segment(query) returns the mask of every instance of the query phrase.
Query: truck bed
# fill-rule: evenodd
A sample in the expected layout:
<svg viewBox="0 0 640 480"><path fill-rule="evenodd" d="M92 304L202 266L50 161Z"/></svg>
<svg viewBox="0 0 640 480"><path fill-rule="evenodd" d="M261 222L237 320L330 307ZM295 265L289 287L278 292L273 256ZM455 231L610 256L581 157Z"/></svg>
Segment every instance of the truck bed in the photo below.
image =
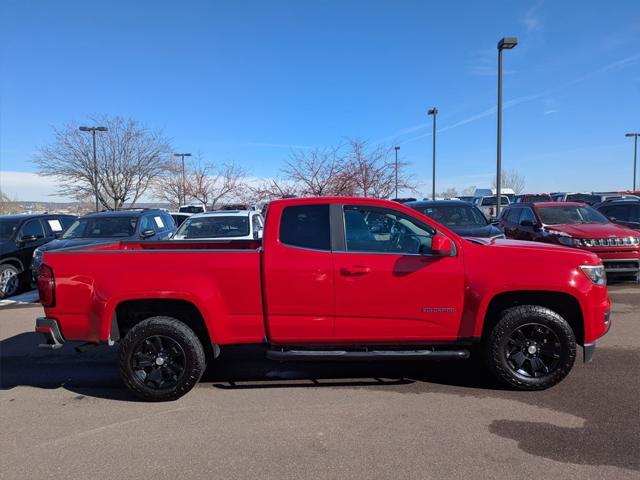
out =
<svg viewBox="0 0 640 480"><path fill-rule="evenodd" d="M124 301L139 301L143 299L175 299L193 303L201 313L214 343L254 343L262 341L265 336L260 275L261 267L260 241L245 240L219 241L194 241L120 242L105 245L78 247L45 253L43 262L55 271L56 301L65 310L55 309L55 315L60 318L65 340L108 341L116 306Z"/></svg>

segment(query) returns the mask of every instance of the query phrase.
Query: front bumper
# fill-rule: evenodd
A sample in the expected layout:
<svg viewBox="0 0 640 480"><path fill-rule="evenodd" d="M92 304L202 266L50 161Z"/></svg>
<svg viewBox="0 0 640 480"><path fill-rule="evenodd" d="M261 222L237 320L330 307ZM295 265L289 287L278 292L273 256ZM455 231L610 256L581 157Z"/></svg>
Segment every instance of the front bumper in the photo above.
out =
<svg viewBox="0 0 640 480"><path fill-rule="evenodd" d="M42 348L57 349L62 347L65 341L61 333L57 320L44 317L40 317L36 319L36 323L35 332L42 333L45 337L46 342L38 345Z"/></svg>
<svg viewBox="0 0 640 480"><path fill-rule="evenodd" d="M591 343L585 343L583 346L583 359L584 363L590 363L592 360L595 353L596 345L596 341ZM604 314L604 324L605 330L603 335L607 333L610 329L611 325L610 310L607 310Z"/></svg>

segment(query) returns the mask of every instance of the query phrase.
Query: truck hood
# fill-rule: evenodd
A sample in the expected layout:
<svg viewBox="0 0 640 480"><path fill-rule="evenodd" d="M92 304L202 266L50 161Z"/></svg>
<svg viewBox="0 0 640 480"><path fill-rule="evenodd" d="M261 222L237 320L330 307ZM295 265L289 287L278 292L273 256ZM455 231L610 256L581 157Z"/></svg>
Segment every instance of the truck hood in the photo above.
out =
<svg viewBox="0 0 640 480"><path fill-rule="evenodd" d="M533 253L540 252L547 252L565 255L575 255L583 257L588 257L592 259L594 264L599 263L598 257L594 254L585 250L548 243L495 238L474 238L466 238L473 243L483 245L492 248L499 248Z"/></svg>
<svg viewBox="0 0 640 480"><path fill-rule="evenodd" d="M548 226L545 227L546 230L552 232L562 232L577 238L603 238L636 236L637 232L627 227L617 224L609 223L607 224L567 224Z"/></svg>

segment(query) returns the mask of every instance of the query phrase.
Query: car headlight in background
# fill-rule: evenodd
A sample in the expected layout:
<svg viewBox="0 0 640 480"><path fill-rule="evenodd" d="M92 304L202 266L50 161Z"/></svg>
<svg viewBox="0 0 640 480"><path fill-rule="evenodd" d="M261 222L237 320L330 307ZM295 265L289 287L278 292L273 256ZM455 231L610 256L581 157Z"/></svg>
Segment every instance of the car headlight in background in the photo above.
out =
<svg viewBox="0 0 640 480"><path fill-rule="evenodd" d="M562 232L556 236L559 243L566 246L577 247L581 245L581 240L577 238L575 238L565 233Z"/></svg>
<svg viewBox="0 0 640 480"><path fill-rule="evenodd" d="M602 286L606 285L606 275L605 270L603 265L581 265L580 268L583 273L588 277L593 284L597 285Z"/></svg>

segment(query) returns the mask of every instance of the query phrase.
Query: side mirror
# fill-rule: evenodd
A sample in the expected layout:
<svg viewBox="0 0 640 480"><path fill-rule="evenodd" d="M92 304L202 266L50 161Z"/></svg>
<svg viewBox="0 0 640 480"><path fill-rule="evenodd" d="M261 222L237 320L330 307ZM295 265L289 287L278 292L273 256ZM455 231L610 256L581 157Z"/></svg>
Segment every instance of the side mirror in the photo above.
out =
<svg viewBox="0 0 640 480"><path fill-rule="evenodd" d="M143 239L148 238L155 235L156 232L152 229L148 229L141 232L141 236Z"/></svg>
<svg viewBox="0 0 640 480"><path fill-rule="evenodd" d="M431 251L432 255L443 256L450 256L453 248L452 240L443 235L439 234L434 234L432 237L431 247Z"/></svg>

